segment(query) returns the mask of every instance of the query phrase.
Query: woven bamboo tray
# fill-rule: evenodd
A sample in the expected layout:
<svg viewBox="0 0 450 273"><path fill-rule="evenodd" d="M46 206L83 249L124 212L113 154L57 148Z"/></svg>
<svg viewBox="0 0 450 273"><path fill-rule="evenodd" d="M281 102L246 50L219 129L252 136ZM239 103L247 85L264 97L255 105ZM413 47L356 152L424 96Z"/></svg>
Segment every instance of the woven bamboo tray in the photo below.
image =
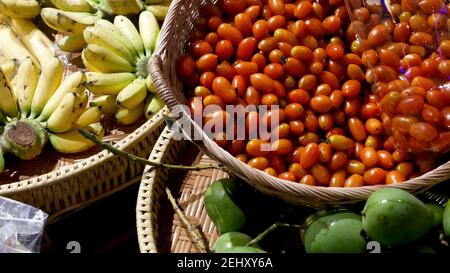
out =
<svg viewBox="0 0 450 273"><path fill-rule="evenodd" d="M271 176L261 171L253 169L235 158L230 154L220 147L203 132L201 127L196 124L185 110L181 110L180 124L191 124L195 133L202 136L202 142L205 153L212 158L224 164L236 175L266 194L281 198L293 204L301 204L315 207L351 203L362 200L367 199L370 194L381 187L394 187L403 189L416 194L422 192L436 184L445 181L450 178L450 160L434 170L412 180L394 185L367 186L355 188L335 188L313 187L296 183L290 183ZM151 65L152 76L160 96L172 111L177 105L186 104L186 98L183 92L183 83L177 78L176 67L176 59L184 53L186 41L195 19L199 16L199 8L206 3L215 3L215 0L194 0L190 1L174 0L161 30L159 44L159 49L152 58ZM183 130L183 134L188 138L192 135L191 131Z"/></svg>
<svg viewBox="0 0 450 273"><path fill-rule="evenodd" d="M217 236L216 228L209 218L204 208L203 195L210 183L222 178L228 177L228 174L220 170L184 171L165 170L165 169L146 167L142 179L138 196L136 211L137 231L140 250L143 253L192 253L199 252L198 248L192 241L186 228L172 208L168 200L164 189L167 185L171 190L178 203L191 223L199 227L212 248ZM158 139L148 160L170 164L181 164L190 165L214 163L214 161L200 152L192 145L186 141L177 141L172 138L173 134L166 128Z"/></svg>

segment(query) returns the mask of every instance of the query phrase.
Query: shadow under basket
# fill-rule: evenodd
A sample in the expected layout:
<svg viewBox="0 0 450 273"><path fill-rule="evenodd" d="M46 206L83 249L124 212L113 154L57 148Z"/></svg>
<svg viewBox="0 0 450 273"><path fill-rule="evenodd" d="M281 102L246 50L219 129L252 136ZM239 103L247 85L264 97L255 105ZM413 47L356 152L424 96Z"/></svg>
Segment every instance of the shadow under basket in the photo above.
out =
<svg viewBox="0 0 450 273"><path fill-rule="evenodd" d="M107 196L140 181L144 166L124 158L115 156L105 150L95 147L87 152L72 156L65 156L52 151L46 151L36 159L28 162L22 161L12 162L6 171L0 175L0 196L10 198L36 207L54 216L71 210ZM163 115L167 113L167 106L147 121L125 128L115 128L122 133L116 135L112 134L105 136L104 141L114 144L116 148L126 151L141 157L148 157L157 139L165 126Z"/></svg>
<svg viewBox="0 0 450 273"><path fill-rule="evenodd" d="M330 205L348 204L367 199L370 194L381 187L394 187L403 189L415 194L422 192L436 184L445 181L450 178L450 160L432 171L421 176L402 183L391 185L367 186L352 188L341 188L313 187L297 183L288 182L271 176L261 171L252 168L237 159L220 147L203 132L201 127L195 123L185 109L180 109L182 116L179 123L190 124L195 134L202 136L202 148L209 157L225 165L236 175L264 193L272 196L281 198L293 204L304 205L319 208ZM173 111L178 105L185 104L187 100L183 92L183 85L177 76L176 61L184 52L187 39L196 19L199 15L199 8L206 3L213 3L218 1L194 0L190 1L174 0L161 30L158 48L150 63L153 78L158 92L169 108ZM189 138L194 133L182 130L184 135Z"/></svg>
<svg viewBox="0 0 450 273"><path fill-rule="evenodd" d="M216 180L228 177L226 172L216 169L196 171L169 170L160 168L154 168L147 166L144 171L137 200L136 217L138 240L141 253L195 253L200 252L197 246L192 240L186 227L175 212L168 199L165 190L166 186L170 189L190 223L199 228L212 249L218 235L216 228L208 216L204 207L204 194L209 185ZM206 156L193 145L187 141L175 141L172 132L166 128L161 135L154 147L148 160L169 164L175 164L192 165L217 163Z"/></svg>

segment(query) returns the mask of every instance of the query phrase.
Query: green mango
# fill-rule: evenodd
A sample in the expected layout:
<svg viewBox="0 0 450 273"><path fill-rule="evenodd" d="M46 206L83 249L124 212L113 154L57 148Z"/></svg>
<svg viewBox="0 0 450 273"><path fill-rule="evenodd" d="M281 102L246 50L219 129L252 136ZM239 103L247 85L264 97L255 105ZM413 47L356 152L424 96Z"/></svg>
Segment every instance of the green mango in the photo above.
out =
<svg viewBox="0 0 450 273"><path fill-rule="evenodd" d="M440 206L436 204L432 203L426 203L427 208L432 212L434 220L433 223L433 227L437 227L442 225L444 209Z"/></svg>
<svg viewBox="0 0 450 273"><path fill-rule="evenodd" d="M361 216L350 211L342 210L334 210L332 211L322 211L312 215L305 221L305 227L301 232L303 242L307 253L363 253L366 248L366 244L365 240L361 235L362 227Z"/></svg>
<svg viewBox="0 0 450 273"><path fill-rule="evenodd" d="M215 243L213 248L216 253L223 253L232 248L238 246L244 246L248 243L252 241L252 238L248 235L243 233L237 232L230 232L222 235L217 239ZM252 247L261 248L257 245L252 245Z"/></svg>
<svg viewBox="0 0 450 273"><path fill-rule="evenodd" d="M224 253L267 253L267 252L261 249L254 247L247 246L249 247L241 246L237 246L230 248L223 252Z"/></svg>
<svg viewBox="0 0 450 273"><path fill-rule="evenodd" d="M450 199L446 205L443 216L443 227L445 235L450 237Z"/></svg>
<svg viewBox="0 0 450 273"><path fill-rule="evenodd" d="M206 191L204 201L207 214L218 229L220 234L224 234L230 232L234 232L241 231L247 223L247 218L245 214L234 200L238 193L238 184L235 180L228 178L225 179L217 180L210 185Z"/></svg>
<svg viewBox="0 0 450 273"><path fill-rule="evenodd" d="M383 188L371 194L365 205L362 215L362 221L364 229L369 238L373 239L386 246L396 246L408 243L417 240L427 233L433 227L434 217L432 213L423 202L410 193L400 189L394 188Z"/></svg>

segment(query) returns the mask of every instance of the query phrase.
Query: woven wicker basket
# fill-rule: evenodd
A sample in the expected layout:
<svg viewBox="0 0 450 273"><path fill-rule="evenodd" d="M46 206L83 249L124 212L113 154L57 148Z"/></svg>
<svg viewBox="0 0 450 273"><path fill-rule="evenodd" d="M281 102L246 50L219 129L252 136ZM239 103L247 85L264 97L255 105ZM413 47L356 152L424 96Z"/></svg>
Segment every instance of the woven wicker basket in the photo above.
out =
<svg viewBox="0 0 450 273"><path fill-rule="evenodd" d="M211 248L218 236L216 228L209 218L203 204L203 195L210 183L222 178L228 177L228 174L220 170L213 170L191 171L187 173L174 174L173 170L169 171L158 168L146 167L143 174L137 201L136 218L139 245L141 253L154 253L163 252L184 253L199 252L198 248L192 241L184 225L173 211L167 200L165 189L166 185L170 187L174 195L181 193L177 201L183 209L186 216L192 224L199 226ZM181 161L186 160L188 148L194 146L185 141L177 141L173 139L173 133L166 128L159 137L148 160L170 164L180 164ZM193 160L192 164L205 164L215 162L201 153ZM192 150L192 154L196 155L198 151ZM191 162L186 162L185 164L191 164Z"/></svg>
<svg viewBox="0 0 450 273"><path fill-rule="evenodd" d="M349 203L365 199L374 191L382 186L367 186L356 188L334 188L312 187L296 183L289 183L280 179L272 177L261 171L253 169L236 159L204 134L202 130L190 117L184 110L181 122L187 122L191 124L195 131L203 136L203 145L205 150L210 157L227 165L232 172L266 194L282 198L294 204L301 204L319 207L326 205ZM159 48L151 62L152 75L159 93L170 109L177 105L186 103L186 99L183 93L183 85L177 77L176 68L176 60L183 53L186 41L195 19L199 14L199 7L208 2L217 2L212 0L194 0L190 1L174 0L162 28L159 43ZM414 193L421 192L434 185L450 178L450 161L436 169L422 176L403 183L393 185L393 187L401 188ZM193 133L182 131L187 137Z"/></svg>
<svg viewBox="0 0 450 273"><path fill-rule="evenodd" d="M0 186L0 195L26 203L41 209L51 214L60 214L64 212L104 197L135 183L140 182L143 166L123 158L117 157L103 150L74 164L61 167L54 171L29 179ZM162 115L168 111L165 106L160 112L115 145L118 148L146 158L150 153L157 139L165 125Z"/></svg>

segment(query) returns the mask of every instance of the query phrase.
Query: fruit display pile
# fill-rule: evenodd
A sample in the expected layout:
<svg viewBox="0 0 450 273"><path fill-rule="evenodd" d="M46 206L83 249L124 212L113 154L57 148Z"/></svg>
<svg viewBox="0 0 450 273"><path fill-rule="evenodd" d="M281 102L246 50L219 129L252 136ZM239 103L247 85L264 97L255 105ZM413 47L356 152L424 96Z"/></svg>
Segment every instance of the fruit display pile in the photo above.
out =
<svg viewBox="0 0 450 273"><path fill-rule="evenodd" d="M298 208L263 197L235 179L222 179L211 183L205 194L205 207L208 215L215 224L220 235L215 242L213 251L217 253L281 253L285 252L328 253L396 253L439 252L447 253L450 251L447 240L450 236L450 201L421 199L403 190L394 188L383 188L373 193L364 204L318 211ZM271 220L276 223L265 231L263 227L271 225Z"/></svg>
<svg viewBox="0 0 450 273"><path fill-rule="evenodd" d="M0 122L0 173L5 169L4 153L12 154L22 160L31 160L40 155L48 142L58 153L71 154L83 152L96 145L80 134L79 129L85 129L102 139L109 131L105 126L106 120L113 119L118 126L136 124L144 115L149 119L163 108L164 104L155 93L155 88L147 68L149 60L155 50L160 27L158 21L164 19L171 1L137 1L79 0L47 1L1 0L0 5ZM70 55L81 56L82 65L75 69L68 61ZM37 26L44 23L58 33L48 33ZM61 38L56 42L52 41L53 34Z"/></svg>
<svg viewBox="0 0 450 273"><path fill-rule="evenodd" d="M215 4L204 4L189 37L186 54L177 60L177 73L185 84L190 98L188 102L192 115L202 115L204 109L214 104L220 109L206 113L204 121L222 122L230 126L231 113L225 111L225 105L267 106L269 110L260 116L256 109L245 113L246 140L231 140L224 130L215 131L213 137L217 144L248 165L282 179L308 185L338 187L356 187L372 185L401 183L431 170L437 166L436 156L446 159L450 143L450 90L446 86L448 79L448 14L450 6L439 0L408 1L391 1L385 5L375 6L364 5L362 0L348 1L349 6L342 0L297 1L281 0L222 0ZM250 138L255 122L280 139L269 143L267 134L260 134L255 138ZM271 124L274 116L279 117L279 124ZM263 144L271 144L272 150L262 149ZM386 5L393 16L382 9Z"/></svg>

